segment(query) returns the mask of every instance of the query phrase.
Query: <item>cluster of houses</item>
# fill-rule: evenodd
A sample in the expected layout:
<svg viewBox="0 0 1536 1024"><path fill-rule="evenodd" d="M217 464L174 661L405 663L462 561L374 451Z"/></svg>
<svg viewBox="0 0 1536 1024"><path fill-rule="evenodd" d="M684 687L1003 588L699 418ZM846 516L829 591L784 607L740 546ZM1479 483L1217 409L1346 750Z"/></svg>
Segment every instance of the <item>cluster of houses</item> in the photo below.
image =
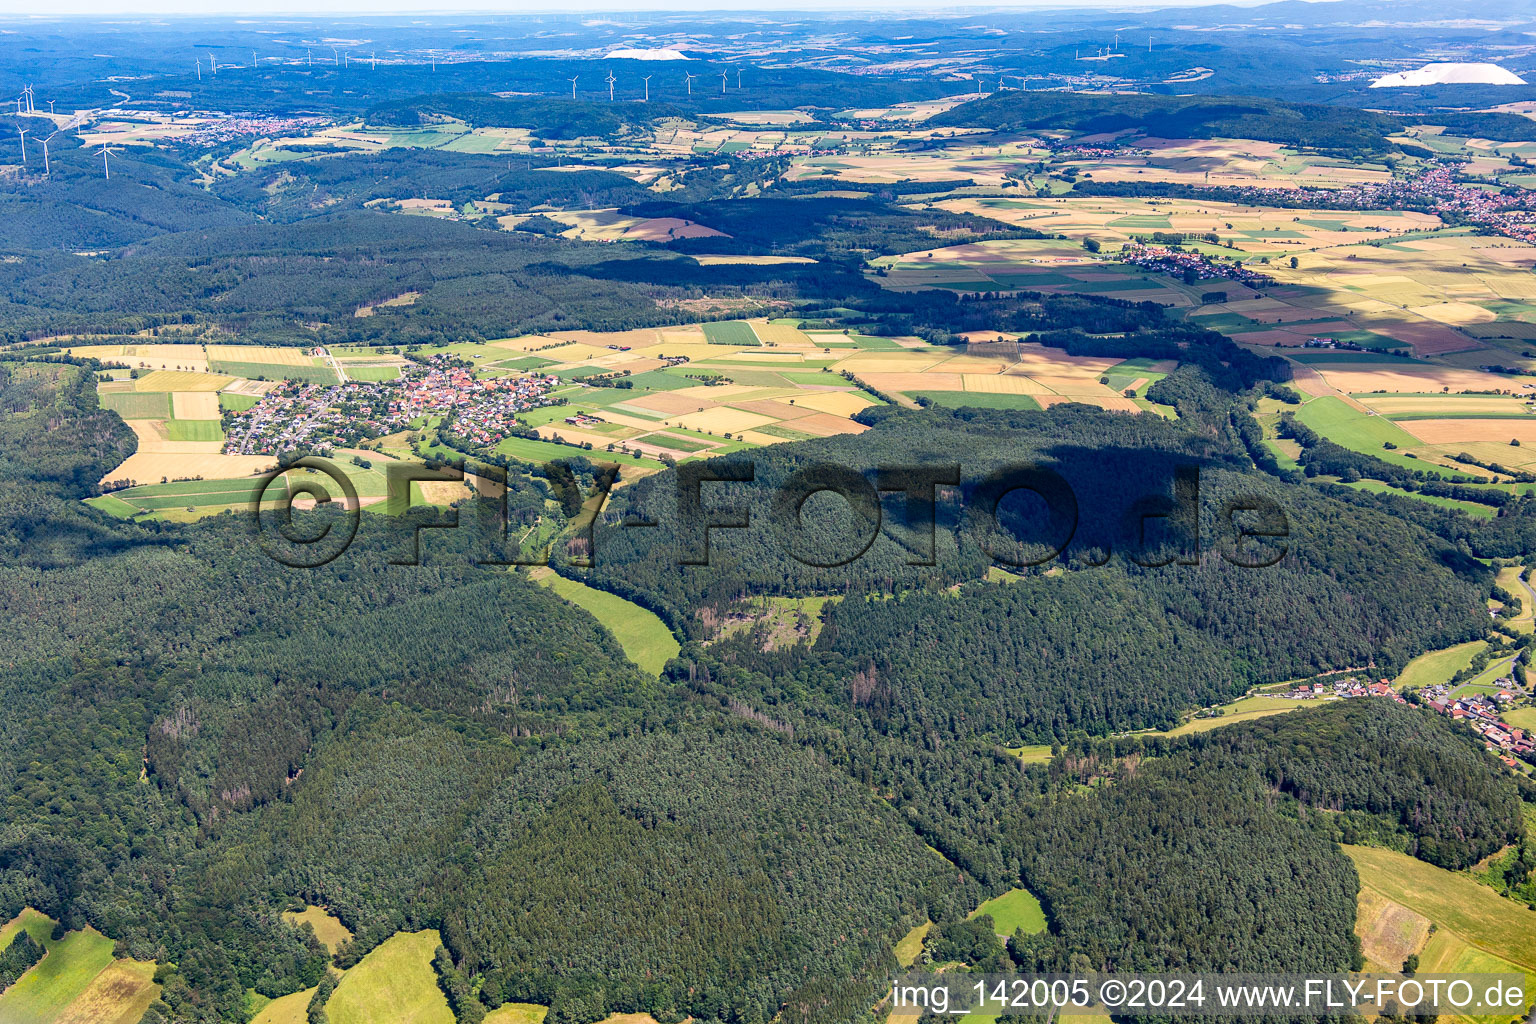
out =
<svg viewBox="0 0 1536 1024"><path fill-rule="evenodd" d="M1341 698L1382 697L1392 699L1401 704L1407 704L1405 698L1394 690L1388 681L1384 679L1376 682L1366 682L1355 677L1346 677L1329 685L1321 682L1305 684L1279 696L1296 700L1319 699L1326 697Z"/></svg>
<svg viewBox="0 0 1536 1024"><path fill-rule="evenodd" d="M1516 767L1516 757L1536 765L1536 736L1504 721L1500 712L1518 697L1514 681L1508 676L1498 680L1499 689L1491 694L1479 693L1452 697L1452 688L1446 684L1425 687L1420 693L1423 706L1468 726L1483 739L1490 750L1510 767Z"/></svg>
<svg viewBox="0 0 1536 1024"><path fill-rule="evenodd" d="M1454 166L1439 164L1410 179L1350 184L1340 188L1239 186L1241 201L1261 205L1296 205L1316 208L1362 210L1381 209L1422 209L1441 214L1450 213L1470 222L1484 225L1508 237L1536 244L1536 216L1530 211L1531 195L1526 189L1515 195L1506 195L1498 190L1458 181Z"/></svg>
<svg viewBox="0 0 1536 1024"><path fill-rule="evenodd" d="M360 442L401 430L422 416L452 414L453 432L482 445L495 444L516 431L516 415L554 402L549 393L561 383L557 377L536 374L477 379L471 369L438 354L394 381L345 383L329 385L290 381L264 395L255 407L228 417L225 454L271 454L328 447L356 447Z"/></svg>
<svg viewBox="0 0 1536 1024"><path fill-rule="evenodd" d="M1126 243L1117 257L1120 261L1140 268L1193 280L1219 279L1236 281L1254 287L1262 287L1271 283L1271 279L1237 262L1227 262L1214 260L1200 253L1133 240Z"/></svg>
<svg viewBox="0 0 1536 1024"><path fill-rule="evenodd" d="M1513 679L1505 677L1497 683L1500 688L1492 694L1476 694L1452 697L1453 687L1444 683L1426 687L1418 693L1421 706L1464 724L1483 739L1488 749L1509 767L1517 768L1519 758L1536 765L1536 736L1503 721L1500 711L1518 699ZM1352 676L1330 683L1305 684L1278 696L1298 700L1374 697L1390 699L1400 704L1410 703L1384 679L1370 683Z"/></svg>

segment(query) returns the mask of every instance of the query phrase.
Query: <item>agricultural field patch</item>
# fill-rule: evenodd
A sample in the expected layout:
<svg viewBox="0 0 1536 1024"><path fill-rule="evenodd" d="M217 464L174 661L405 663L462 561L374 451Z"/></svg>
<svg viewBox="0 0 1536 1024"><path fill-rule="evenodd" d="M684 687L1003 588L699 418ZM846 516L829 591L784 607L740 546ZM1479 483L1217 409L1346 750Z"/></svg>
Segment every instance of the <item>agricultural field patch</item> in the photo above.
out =
<svg viewBox="0 0 1536 1024"><path fill-rule="evenodd" d="M332 954L343 945L352 940L352 932L335 916L323 908L315 906L307 906L303 912L283 912L283 919L296 927L307 924L312 928L317 938Z"/></svg>
<svg viewBox="0 0 1536 1024"><path fill-rule="evenodd" d="M671 631L656 614L625 599L559 575L548 569L536 570L531 574L538 582L589 613L613 634L629 659L648 673L659 675L667 662L679 653L680 645Z"/></svg>
<svg viewBox="0 0 1536 1024"><path fill-rule="evenodd" d="M438 985L431 961L440 940L435 929L412 933L398 933L377 947L343 975L325 1008L331 1024L376 1024L382 1009L387 1007L390 1024L453 1024L454 1016Z"/></svg>
<svg viewBox="0 0 1536 1024"><path fill-rule="evenodd" d="M99 345L67 346L64 351L74 356L97 359L105 363L122 364L134 369L200 371L208 371L208 361L202 345L194 344L114 344Z"/></svg>
<svg viewBox="0 0 1536 1024"><path fill-rule="evenodd" d="M710 345L732 345L740 347L757 346L761 343L751 324L744 321L721 321L702 324L703 333Z"/></svg>
<svg viewBox="0 0 1536 1024"><path fill-rule="evenodd" d="M109 409L117 413L126 420L139 419L165 419L171 415L171 407L168 393L162 392L144 392L131 391L125 392L98 393L98 399L102 408Z"/></svg>
<svg viewBox="0 0 1536 1024"><path fill-rule="evenodd" d="M9 1024L53 1024L68 1007L87 990L96 976L113 964L114 941L90 929L66 934L62 939L55 941L47 934L33 936L46 947L46 955L0 996L0 1019Z"/></svg>
<svg viewBox="0 0 1536 1024"><path fill-rule="evenodd" d="M155 370L134 380L134 390L140 392L217 392L233 383L235 378L225 374L170 370Z"/></svg>
<svg viewBox="0 0 1536 1024"><path fill-rule="evenodd" d="M1036 896L1024 888L1016 888L983 903L969 916L973 918L985 914L992 915L997 934L1010 937L1017 931L1021 930L1027 934L1034 934L1045 930L1047 922L1044 910Z"/></svg>

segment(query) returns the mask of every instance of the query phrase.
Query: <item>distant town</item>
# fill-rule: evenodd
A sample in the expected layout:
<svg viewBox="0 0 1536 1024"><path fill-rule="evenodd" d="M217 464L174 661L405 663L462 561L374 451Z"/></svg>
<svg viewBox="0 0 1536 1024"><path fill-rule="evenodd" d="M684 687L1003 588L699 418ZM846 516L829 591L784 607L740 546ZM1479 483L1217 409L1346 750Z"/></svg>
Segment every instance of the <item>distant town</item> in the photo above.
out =
<svg viewBox="0 0 1536 1024"><path fill-rule="evenodd" d="M410 366L398 380L379 382L351 382L327 385L290 381L264 395L252 409L227 415L225 454L268 455L286 451L324 447L354 447L364 441L402 430L424 416L449 415L453 432L481 445L494 445L517 430L516 414L556 403L549 394L561 382L556 377L537 374L487 378L475 378L472 368L450 357L436 354L421 364Z"/></svg>

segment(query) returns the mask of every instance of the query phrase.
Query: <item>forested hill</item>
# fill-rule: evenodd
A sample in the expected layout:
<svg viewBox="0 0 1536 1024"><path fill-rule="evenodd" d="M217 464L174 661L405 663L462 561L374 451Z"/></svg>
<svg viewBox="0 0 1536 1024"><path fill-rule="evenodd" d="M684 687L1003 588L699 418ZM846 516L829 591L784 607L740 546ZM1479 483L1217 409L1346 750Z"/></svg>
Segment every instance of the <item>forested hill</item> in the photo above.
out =
<svg viewBox="0 0 1536 1024"><path fill-rule="evenodd" d="M1258 474L1201 433L1154 418L1061 406L1048 413L928 410L884 417L866 434L775 447L752 457L754 483L701 483L705 508L748 512L752 528L711 530L707 565L678 565L679 558L702 558L703 523L678 518L676 481L666 475L627 488L598 531L595 582L657 610L687 636L707 640L745 596L841 595L812 653L784 655L774 671L796 672L826 694L845 690L854 672L868 670L879 679L870 699L891 729L949 736L992 735L1007 742L1042 742L1081 729L1096 732L1167 725L1184 709L1232 697L1257 684L1368 664L1385 675L1421 651L1481 635L1485 572L1425 530ZM872 476L878 466L960 467L960 486L937 507L936 548L923 527L908 529L901 496L888 494L877 532L873 511L824 493L802 509L800 523L773 503L777 487L795 472L827 464ZM1058 473L1075 497L1078 520L1062 555L1019 572L1008 586L978 583L994 550L1021 560L1040 559L1070 534L1037 503L1003 501L1001 521L1036 543L1015 548L977 516L994 501L988 474L1020 463L1037 463ZM1261 561L1250 538L1239 557L1225 501L1261 497L1283 509L1289 527L1284 556L1274 565L1245 569L1228 558ZM1194 556L1195 544L1177 518L1154 521L1143 544L1138 517L1158 495L1169 502L1179 466L1199 471L1199 564L1138 565ZM869 547L847 564L823 568L805 563L847 557ZM659 529L623 525L629 517L659 522ZM933 548L936 564L913 566Z"/></svg>
<svg viewBox="0 0 1536 1024"><path fill-rule="evenodd" d="M1354 108L1295 103L1258 97L1099 95L1044 91L1006 91L968 102L930 118L929 124L986 127L1007 131L1035 129L1066 129L1088 133L1110 133L1132 129L1149 136L1165 138L1243 138L1355 155L1392 150L1385 136L1401 129L1402 122L1389 115Z"/></svg>
<svg viewBox="0 0 1536 1024"><path fill-rule="evenodd" d="M1135 660L1081 662L1084 616L1120 615L1104 635L1146 646L1172 676L1226 655L1195 607L1280 599L1217 572L1208 591L1162 587L1155 571L1105 567L1000 584L967 579L955 595L917 585L903 599L849 591L814 646L764 652L755 633L688 648L659 682L639 673L594 620L516 574L470 566L452 533L436 539L423 566L390 565L414 523L366 532L344 556L318 571L285 570L266 560L235 515L184 526L118 523L77 502L99 469L130 445L120 419L96 409L83 367L7 363L0 390L9 417L0 448L8 493L29 493L32 530L74 538L41 561L15 558L0 566L0 785L7 811L0 837L0 917L34 905L74 929L89 924L120 941L120 954L161 963L161 1017L189 1024L245 1021L250 990L272 997L314 986L331 958L309 933L284 924L279 913L298 902L330 906L357 935L335 958L348 967L395 931L435 927L472 988L471 1017L505 1002L542 1002L556 1022L591 1024L616 1011L725 1021L864 1022L893 963L894 940L926 919L953 926L986 897L1023 882L1047 904L1050 930L1015 944L1001 964L1337 970L1350 965L1355 879L1332 839L1374 839L1458 867L1503 844L1514 826L1513 785L1470 740L1420 712L1370 702L1309 712L1203 739L1071 737L1050 765L1025 766L998 746L1006 713L1072 731L1137 720L1118 679L1138 679ZM1008 420L1016 457L1047 455L1070 472L1076 447L1201 460L1219 492L1250 477L1197 433L1068 408L1053 442L1030 416ZM908 437L888 423L867 434L876 458L914 458L1000 434L997 420L924 412ZM1284 580L1300 587L1323 566L1372 630L1433 629L1359 584L1358 552L1332 542ZM1382 589L1412 593L1451 630L1472 587L1421 554L1412 588L1387 578ZM1409 550L1426 536L1354 513L1366 536ZM1015 637L1078 667L1077 701ZM939 641L919 633L909 614L937 618L975 615ZM81 447L80 462L49 465L50 435ZM974 661L947 668L933 656L960 636ZM1295 503L1297 527L1326 522L1327 502ZM1272 612L1298 634L1309 628L1296 601ZM1280 629L1284 657L1324 656ZM1036 674L1040 693L1004 683ZM1274 878L1310 880L1276 895ZM1140 616L1168 631L1141 635Z"/></svg>

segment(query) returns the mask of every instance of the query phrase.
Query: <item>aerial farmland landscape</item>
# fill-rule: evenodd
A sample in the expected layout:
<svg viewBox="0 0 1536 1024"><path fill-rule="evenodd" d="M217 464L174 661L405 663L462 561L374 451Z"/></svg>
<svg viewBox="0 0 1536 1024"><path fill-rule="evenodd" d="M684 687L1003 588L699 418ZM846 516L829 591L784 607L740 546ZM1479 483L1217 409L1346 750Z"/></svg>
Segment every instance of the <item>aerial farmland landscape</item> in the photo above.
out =
<svg viewBox="0 0 1536 1024"><path fill-rule="evenodd" d="M68 0L0 18L0 1024L1136 1024L1193 1019L1523 1024L1536 1008L1536 6L1445 0L926 7L779 3L757 10L439 7L390 0L377 9Z"/></svg>

